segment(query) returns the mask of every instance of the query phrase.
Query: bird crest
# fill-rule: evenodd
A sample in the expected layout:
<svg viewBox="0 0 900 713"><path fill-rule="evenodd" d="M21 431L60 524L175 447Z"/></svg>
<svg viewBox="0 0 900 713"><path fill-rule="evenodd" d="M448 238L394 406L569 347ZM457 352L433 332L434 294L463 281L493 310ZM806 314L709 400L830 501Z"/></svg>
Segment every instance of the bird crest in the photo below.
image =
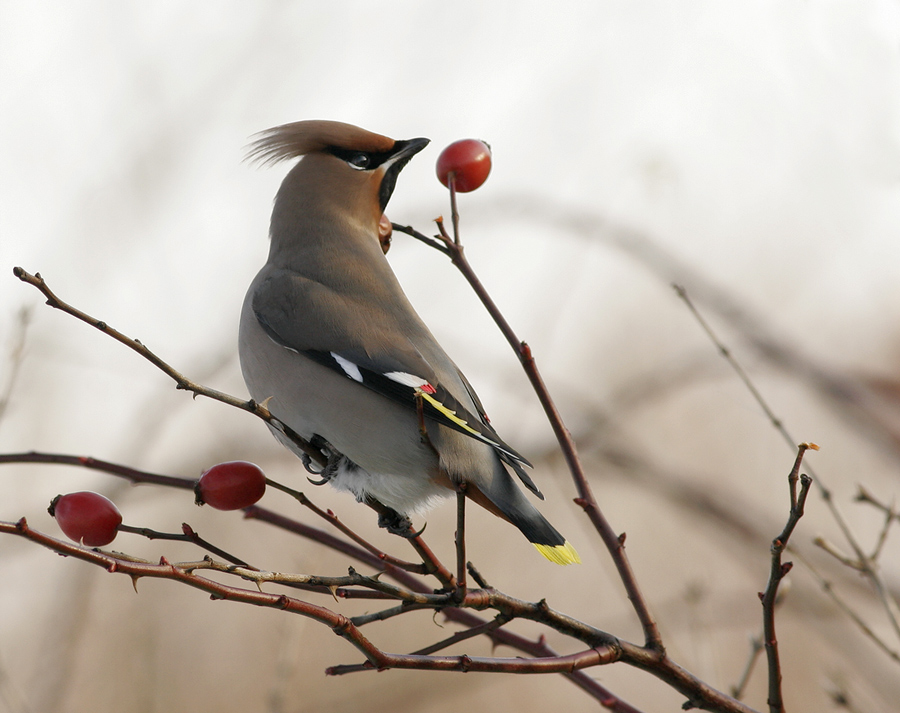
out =
<svg viewBox="0 0 900 713"><path fill-rule="evenodd" d="M326 120L305 120L275 127L258 133L248 148L247 159L263 165L273 165L282 161L329 149L340 149L379 153L391 151L396 142L392 139L346 123Z"/></svg>

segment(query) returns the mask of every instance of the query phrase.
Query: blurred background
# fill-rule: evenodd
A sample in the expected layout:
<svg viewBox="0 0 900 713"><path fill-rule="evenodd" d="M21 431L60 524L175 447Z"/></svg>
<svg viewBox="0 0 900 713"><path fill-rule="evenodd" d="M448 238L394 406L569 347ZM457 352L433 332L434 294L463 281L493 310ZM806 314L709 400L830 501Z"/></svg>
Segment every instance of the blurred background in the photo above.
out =
<svg viewBox="0 0 900 713"><path fill-rule="evenodd" d="M245 397L236 352L238 314L246 287L266 258L268 213L286 167L261 169L243 162L245 146L256 131L303 118L334 118L400 139L427 135L434 142L403 171L387 215L427 233L450 206L433 168L441 147L461 137L482 138L494 147L494 171L483 188L460 197L461 230L468 257L519 335L528 341L583 455L597 497L616 530L627 532L628 553L675 661L726 691L738 681L762 622L758 597L769 573L769 544L787 520L791 449L670 286L681 283L797 441L821 445L806 457L865 554L875 551L886 517L876 507L853 501L860 484L888 506L897 498L900 453L900 10L896 2L529 2L154 2L5 0L0 12L0 452L35 450L93 456L160 473L193 477L217 461L254 460L399 556L413 556L346 495L307 485L302 467L248 414L179 392L150 364L96 331L42 305L40 293L12 277L14 264L43 275L60 297L141 341L183 373L212 387ZM0 712L103 711L452 711L478 706L498 711L597 710L597 704L561 677L401 672L324 677L325 666L360 661L360 654L320 625L288 614L221 602L168 581L129 581L10 536L0 541ZM546 562L508 525L470 507L469 554L491 584L524 600L538 600L628 640L643 638L609 559L579 509L549 428L512 352L445 257L397 233L389 258L413 304L476 387L501 435L534 462L546 513L578 548L585 564L562 569ZM825 580L893 653L900 649L897 633L868 580L812 544L818 535L852 558L853 549L816 489L792 541L798 552L777 622L787 706L791 711L893 711L900 696L897 664L822 589ZM56 493L93 488L114 498L129 524L174 532L187 521L206 538L267 570L337 575L354 562L258 522L192 505L191 496L66 466L0 465L0 517L59 535L45 508ZM683 698L646 674L615 664L590 673L642 711L680 710ZM451 634L454 626L422 613L366 631L386 651L407 652ZM111 547L151 559L197 559L196 549L124 535ZM453 506L429 514L427 539L441 557L452 562ZM877 561L892 597L900 586L900 534L889 530ZM261 504L315 524L285 496L272 492ZM744 699L765 708L764 665L757 667ZM454 652L489 656L490 643L473 639ZM367 610L366 604L315 600L349 615ZM568 653L578 648L549 631L548 643Z"/></svg>

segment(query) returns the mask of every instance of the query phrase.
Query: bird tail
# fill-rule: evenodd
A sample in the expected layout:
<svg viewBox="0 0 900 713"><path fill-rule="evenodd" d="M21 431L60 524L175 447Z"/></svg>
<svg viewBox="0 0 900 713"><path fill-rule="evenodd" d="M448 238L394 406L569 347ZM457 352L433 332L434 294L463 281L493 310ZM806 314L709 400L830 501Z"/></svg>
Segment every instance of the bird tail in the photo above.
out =
<svg viewBox="0 0 900 713"><path fill-rule="evenodd" d="M491 484L468 482L466 493L473 501L516 526L545 558L559 565L580 564L581 560L576 550L546 519L531 503L517 485L498 459Z"/></svg>

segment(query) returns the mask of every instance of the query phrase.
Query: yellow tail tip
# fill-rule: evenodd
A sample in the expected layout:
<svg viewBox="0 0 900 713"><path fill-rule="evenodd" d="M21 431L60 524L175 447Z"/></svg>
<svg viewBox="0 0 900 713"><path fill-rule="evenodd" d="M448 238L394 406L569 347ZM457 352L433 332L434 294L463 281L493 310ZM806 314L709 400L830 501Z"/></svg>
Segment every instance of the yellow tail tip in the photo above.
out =
<svg viewBox="0 0 900 713"><path fill-rule="evenodd" d="M574 547L567 541L562 545L555 546L532 543L539 553L552 562L560 565L577 564L581 563L580 557Z"/></svg>

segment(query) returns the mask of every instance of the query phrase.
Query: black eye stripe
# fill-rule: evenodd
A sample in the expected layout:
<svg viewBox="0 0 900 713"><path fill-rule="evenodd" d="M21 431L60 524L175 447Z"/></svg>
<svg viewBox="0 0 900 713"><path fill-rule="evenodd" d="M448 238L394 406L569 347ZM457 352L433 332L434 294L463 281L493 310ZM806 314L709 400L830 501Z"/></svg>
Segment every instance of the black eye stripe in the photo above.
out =
<svg viewBox="0 0 900 713"><path fill-rule="evenodd" d="M351 167L361 170L371 170L381 165L392 156L392 152L362 152L358 150L348 149L336 147L332 147L328 149L331 154L342 160L346 161Z"/></svg>

